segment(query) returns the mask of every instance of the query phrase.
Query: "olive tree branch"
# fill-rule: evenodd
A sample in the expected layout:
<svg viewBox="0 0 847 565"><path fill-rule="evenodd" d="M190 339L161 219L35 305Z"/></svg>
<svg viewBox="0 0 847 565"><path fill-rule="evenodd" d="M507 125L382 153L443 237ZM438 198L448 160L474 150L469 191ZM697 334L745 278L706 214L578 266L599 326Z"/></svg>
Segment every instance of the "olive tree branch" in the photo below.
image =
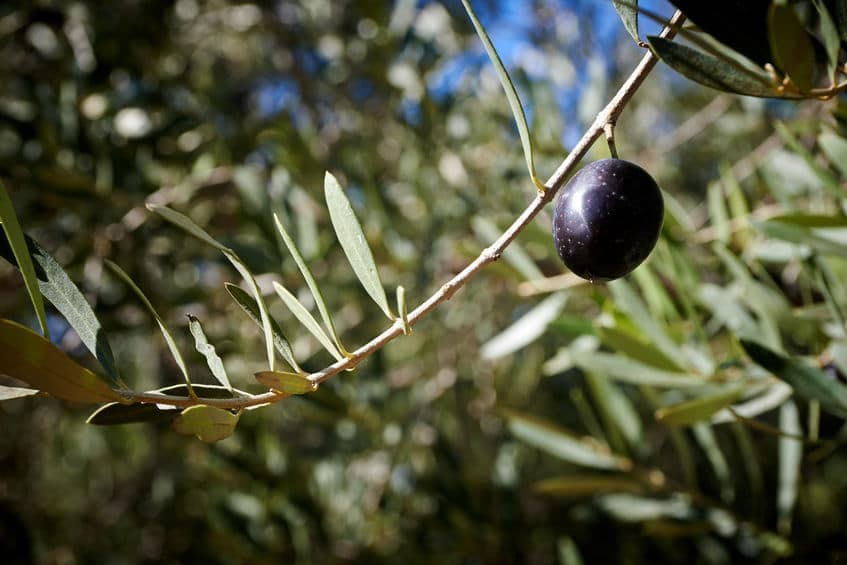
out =
<svg viewBox="0 0 847 565"><path fill-rule="evenodd" d="M449 299L484 267L499 258L505 249L554 197L597 139L606 131L607 125L616 123L620 114L659 60L652 51L648 51L615 95L598 115L579 141L544 185L544 191L537 194L527 207L500 237L481 252L479 256L408 314L408 325L413 326L439 305ZM278 402L288 396L274 391L261 394L225 399L196 399L151 393L121 392L125 400L131 402L155 403L176 406L187 406L202 404L225 409L240 409ZM307 376L314 384L319 384L339 373L353 368L394 339L404 334L404 321L398 318L391 326L343 359ZM672 39L686 17L678 10L662 30L661 37Z"/></svg>

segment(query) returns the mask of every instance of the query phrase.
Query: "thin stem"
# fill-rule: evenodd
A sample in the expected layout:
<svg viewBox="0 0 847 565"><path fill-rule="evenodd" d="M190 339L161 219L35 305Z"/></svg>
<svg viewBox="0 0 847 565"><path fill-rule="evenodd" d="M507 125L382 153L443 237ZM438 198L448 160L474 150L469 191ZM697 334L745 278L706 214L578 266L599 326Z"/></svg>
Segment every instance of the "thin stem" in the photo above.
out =
<svg viewBox="0 0 847 565"><path fill-rule="evenodd" d="M614 129L615 125L613 122L608 122L610 123L605 124L604 129L605 136L610 152L612 158L617 159L618 157L615 141Z"/></svg>
<svg viewBox="0 0 847 565"><path fill-rule="evenodd" d="M416 308L408 314L408 327L413 326L439 305L449 299L486 265L499 259L503 251L552 199L594 143L605 131L607 124L614 124L623 110L659 60L652 52L648 51L615 95L598 115L579 141L544 185L545 191L537 193L527 207L503 234L474 260ZM352 368L394 339L404 334L405 323L398 318L393 324L369 342L352 352L349 357L336 362L319 371L308 375L310 381L319 384L341 372ZM286 396L272 391L258 395L229 399L201 399L201 404L228 409L242 409L277 402ZM122 392L126 401L164 404L176 406L189 406L199 403L189 398L148 393ZM671 39L686 17L678 10L662 30L661 37Z"/></svg>

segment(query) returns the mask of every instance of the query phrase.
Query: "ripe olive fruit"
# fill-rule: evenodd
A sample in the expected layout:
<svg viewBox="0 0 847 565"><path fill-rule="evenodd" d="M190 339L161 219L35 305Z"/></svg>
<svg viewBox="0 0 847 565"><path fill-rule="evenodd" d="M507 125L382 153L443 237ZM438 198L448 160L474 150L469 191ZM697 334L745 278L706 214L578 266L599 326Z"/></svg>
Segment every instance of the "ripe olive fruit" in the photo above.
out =
<svg viewBox="0 0 847 565"><path fill-rule="evenodd" d="M611 158L596 161L582 168L565 186L555 208L553 224L553 238L558 253L565 265L577 275L590 281L609 281L628 274L647 258L657 242L663 221L663 201L659 187L651 176L639 166L624 160Z"/></svg>

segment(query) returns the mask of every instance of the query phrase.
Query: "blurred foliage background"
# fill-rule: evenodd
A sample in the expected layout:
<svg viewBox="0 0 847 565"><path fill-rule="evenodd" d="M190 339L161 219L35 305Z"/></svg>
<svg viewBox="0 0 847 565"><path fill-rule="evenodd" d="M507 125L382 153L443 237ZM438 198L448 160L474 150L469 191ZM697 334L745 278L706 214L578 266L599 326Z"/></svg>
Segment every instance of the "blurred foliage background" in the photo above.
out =
<svg viewBox="0 0 847 565"><path fill-rule="evenodd" d="M618 285L580 285L565 276L551 243L549 212L522 233L511 256L486 270L414 330L314 394L246 413L233 437L210 446L150 424L103 428L84 424L89 409L38 398L0 403L0 547L9 563L357 562L366 563L631 563L828 562L847 559L844 422L801 398L789 399L784 386L747 361L736 337L754 336L843 380L845 284L844 190L846 157L842 101L789 103L719 94L686 81L660 65L629 105L617 127L618 152L652 172L668 195L665 234L648 263ZM533 197L508 103L459 2L342 0L77 2L11 0L0 5L0 169L25 229L58 259L88 296L111 338L124 379L138 391L179 383L180 374L144 309L102 265L111 258L128 272L169 322L198 382L213 382L187 331L187 312L200 318L239 389L260 391L251 374L264 368L262 336L222 288L239 277L218 253L146 212L146 201L178 208L243 257L270 295L270 281L281 280L308 304L306 287L272 226L272 211L291 227L351 348L382 331L385 321L363 292L334 238L322 197L324 171L330 170L345 186L368 236L387 289L402 283L416 305L481 251ZM551 172L643 54L623 29L611 3L588 0L479 0L473 3L513 75L529 114L541 174ZM721 381L745 382L744 399L771 399L752 425L721 412L693 426L656 422L655 409L689 399L693 389L656 385L655 375L702 378L706 393L726 394ZM331 360L275 299L271 311L290 336L305 369L318 370ZM0 266L0 308L4 317L35 324L19 275L5 263ZM50 323L59 346L95 368L73 331L56 315ZM594 439L578 444L594 456L580 463L560 430ZM643 2L656 12L672 13L664 2ZM493 338L522 318L524 324L500 340ZM601 142L591 157L608 156Z"/></svg>

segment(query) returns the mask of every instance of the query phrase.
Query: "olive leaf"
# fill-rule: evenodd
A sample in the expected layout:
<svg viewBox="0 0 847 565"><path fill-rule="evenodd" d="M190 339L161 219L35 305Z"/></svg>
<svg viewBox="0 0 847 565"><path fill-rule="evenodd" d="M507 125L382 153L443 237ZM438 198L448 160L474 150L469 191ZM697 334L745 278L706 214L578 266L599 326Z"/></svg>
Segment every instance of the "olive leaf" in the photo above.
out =
<svg viewBox="0 0 847 565"><path fill-rule="evenodd" d="M630 470L633 463L627 458L612 453L608 446L593 438L587 439L580 438L555 425L511 411L504 411L504 415L507 420L509 429L514 436L526 443L562 460L578 465L600 469L619 470Z"/></svg>
<svg viewBox="0 0 847 565"><path fill-rule="evenodd" d="M189 374L183 358L171 334L163 320L147 297L139 287L132 281L131 277L116 264L106 259L105 263L136 295L141 301L157 323L168 347L177 365L182 373L191 397L195 396Z"/></svg>
<svg viewBox="0 0 847 565"><path fill-rule="evenodd" d="M847 386L841 384L827 375L821 370L808 365L798 360L786 357L754 341L748 340L741 340L741 345L754 362L790 385L797 396L805 399L818 401L823 409L842 418L847 418Z"/></svg>
<svg viewBox="0 0 847 565"><path fill-rule="evenodd" d="M714 56L681 44L656 36L648 36L648 42L660 59L682 75L696 82L715 89L745 95L759 97L784 97L770 83L767 74L754 72L743 67L729 65L724 61Z"/></svg>
<svg viewBox="0 0 847 565"><path fill-rule="evenodd" d="M297 395L313 392L318 388L317 383L308 379L305 375L287 372L277 371L263 371L255 374L256 381L281 393Z"/></svg>
<svg viewBox="0 0 847 565"><path fill-rule="evenodd" d="M83 344L98 360L106 373L103 378L113 387L122 386L111 347L105 332L90 305L82 293L55 259L34 240L24 235L31 256L34 262L36 276L41 294L64 316L68 323L76 332ZM0 233L0 255L16 267L18 266L9 243L4 234Z"/></svg>
<svg viewBox="0 0 847 565"><path fill-rule="evenodd" d="M639 36L638 29L638 0L613 0L613 4L619 15L625 28L635 41L640 44L642 43Z"/></svg>
<svg viewBox="0 0 847 565"><path fill-rule="evenodd" d="M325 178L325 196L334 230L347 258L359 280L367 292L389 319L394 320L384 289L380 280L373 256L362 229L349 201L340 185L334 176L327 171Z"/></svg>
<svg viewBox="0 0 847 565"><path fill-rule="evenodd" d="M811 90L815 85L815 54L811 39L809 35L798 18L793 5L774 3L769 7L768 18L768 28L770 45L775 61L801 91L805 92Z"/></svg>
<svg viewBox="0 0 847 565"><path fill-rule="evenodd" d="M0 401L22 398L35 395L41 392L37 389L0 385Z"/></svg>
<svg viewBox="0 0 847 565"><path fill-rule="evenodd" d="M284 243L294 259L314 299L325 326L333 340L339 351L346 354L346 350L343 345L340 339L333 323L332 318L323 295L312 274L295 243L282 224L277 214L274 214L274 221L277 229L282 238Z"/></svg>
<svg viewBox="0 0 847 565"><path fill-rule="evenodd" d="M15 261L22 275L26 289L34 308L43 335L49 339L50 335L47 322L47 318L42 296L39 290L38 281L25 237L15 212L14 207L4 184L0 181L0 222L9 245L14 255Z"/></svg>
<svg viewBox="0 0 847 565"><path fill-rule="evenodd" d="M109 386L99 376L78 364L47 339L26 327L7 319L0 319L0 373L24 382L41 391L63 400L84 403L98 403L123 400L120 393Z"/></svg>
<svg viewBox="0 0 847 565"><path fill-rule="evenodd" d="M225 288L230 296L260 329L263 325L259 308L255 300L245 291L238 286L227 282ZM277 351L290 366L298 373L302 371L295 358L289 341L275 320L271 317L270 322L274 345Z"/></svg>
<svg viewBox="0 0 847 565"><path fill-rule="evenodd" d="M502 61L485 29L474 12L469 0L462 0L463 5L496 71L509 103L519 134L529 174L532 181L539 190L545 190L544 184L538 176L535 168L533 147L525 112L515 87Z"/></svg>
<svg viewBox="0 0 847 565"><path fill-rule="evenodd" d="M147 208L178 227L204 242L221 251L245 281L254 295L259 312L266 345L266 351L269 367L272 371L275 367L274 340L270 316L260 290L254 276L243 262L233 250L219 243L188 217L167 207L148 204Z"/></svg>
<svg viewBox="0 0 847 565"><path fill-rule="evenodd" d="M230 411L205 405L196 405L185 409L173 422L172 427L178 433L184 435L192 435L206 443L212 443L223 440L232 435L240 417L240 413L234 413Z"/></svg>
<svg viewBox="0 0 847 565"><path fill-rule="evenodd" d="M683 402L660 408L655 413L656 419L669 425L680 426L686 426L707 420L714 414L733 403L741 397L746 389L745 385L733 385L722 389L717 392L703 395Z"/></svg>
<svg viewBox="0 0 847 565"><path fill-rule="evenodd" d="M215 379L228 389L232 388L221 359L217 353L215 347L209 343L206 336L199 319L189 314L189 329L195 340L195 349L206 358L208 367Z"/></svg>
<svg viewBox="0 0 847 565"><path fill-rule="evenodd" d="M344 359L344 355L338 350L333 342L312 315L302 304L297 298L278 282L274 281L272 286L291 312L312 334L323 346L326 350L338 360Z"/></svg>

